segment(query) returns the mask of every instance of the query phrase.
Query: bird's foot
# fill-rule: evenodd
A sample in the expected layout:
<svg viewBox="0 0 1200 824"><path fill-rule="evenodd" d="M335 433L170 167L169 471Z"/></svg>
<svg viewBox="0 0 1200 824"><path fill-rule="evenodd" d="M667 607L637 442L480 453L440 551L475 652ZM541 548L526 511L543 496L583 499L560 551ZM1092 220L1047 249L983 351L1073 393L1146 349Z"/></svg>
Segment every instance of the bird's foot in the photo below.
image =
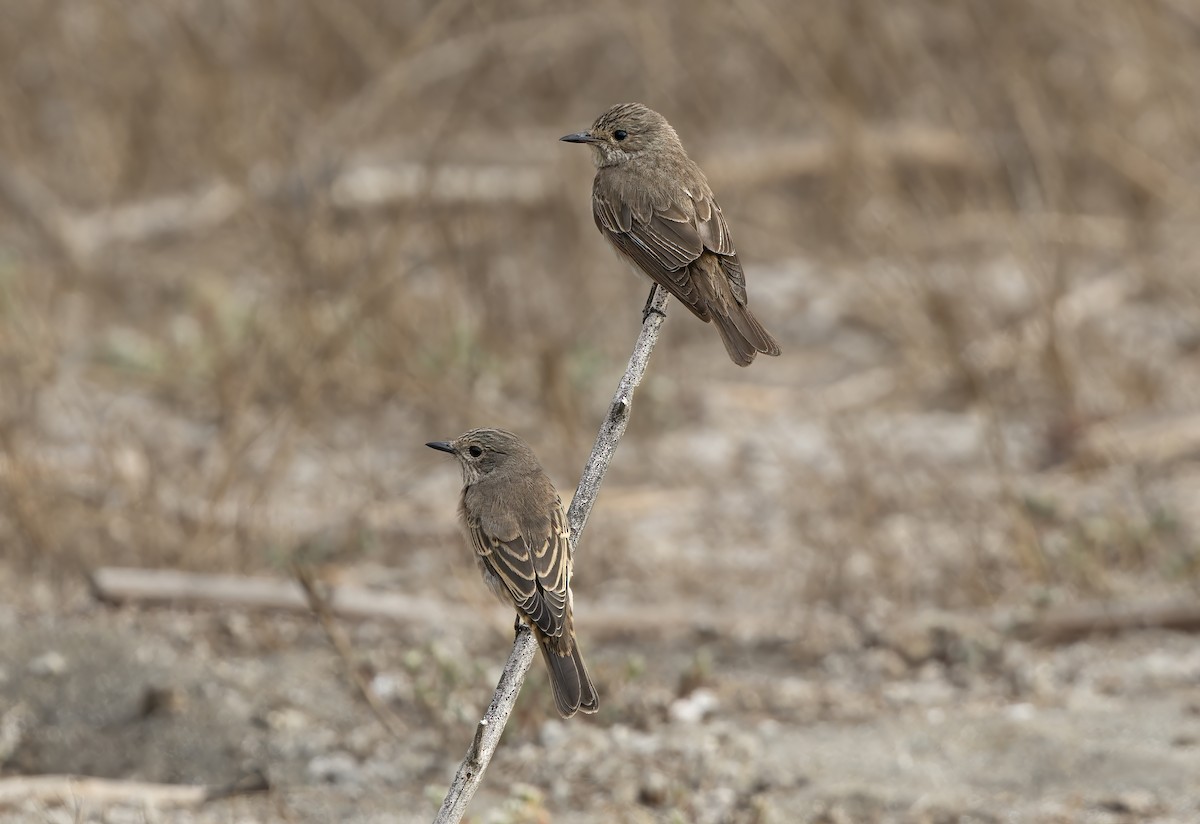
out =
<svg viewBox="0 0 1200 824"><path fill-rule="evenodd" d="M652 314L656 314L664 318L666 317L665 312L653 306L654 301L659 287L655 284L651 289L644 306L642 314L643 325Z"/></svg>

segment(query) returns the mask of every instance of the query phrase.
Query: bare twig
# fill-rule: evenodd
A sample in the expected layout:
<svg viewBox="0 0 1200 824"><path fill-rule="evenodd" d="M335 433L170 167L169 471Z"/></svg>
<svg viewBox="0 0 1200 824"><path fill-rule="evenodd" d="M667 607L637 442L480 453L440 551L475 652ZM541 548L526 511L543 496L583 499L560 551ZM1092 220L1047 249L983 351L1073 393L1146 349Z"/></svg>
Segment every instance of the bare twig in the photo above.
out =
<svg viewBox="0 0 1200 824"><path fill-rule="evenodd" d="M570 541L574 552L612 457L628 425L633 395L645 372L649 357L657 341L669 297L665 290L657 289L650 312L645 319L627 368L620 382L581 477L567 515L571 530ZM536 650L536 642L526 628L519 632L492 699L478 726L470 747L454 778L435 820L435 824L452 824L461 820L481 781L502 734Z"/></svg>
<svg viewBox="0 0 1200 824"><path fill-rule="evenodd" d="M402 737L404 733L402 723L379 698L361 664L356 658L352 645L344 629L338 624L328 599L320 592L312 568L300 563L294 563L293 570L296 579L303 589L309 606L341 660L350 678L366 703L379 720L393 736Z"/></svg>

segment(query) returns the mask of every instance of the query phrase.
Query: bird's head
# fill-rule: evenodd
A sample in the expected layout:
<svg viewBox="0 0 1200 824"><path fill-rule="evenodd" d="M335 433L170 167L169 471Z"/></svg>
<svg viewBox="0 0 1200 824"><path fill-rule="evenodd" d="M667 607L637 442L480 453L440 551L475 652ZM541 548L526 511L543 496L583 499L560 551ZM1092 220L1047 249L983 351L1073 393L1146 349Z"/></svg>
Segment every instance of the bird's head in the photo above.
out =
<svg viewBox="0 0 1200 824"><path fill-rule="evenodd" d="M588 144L594 151L594 159L597 167L620 165L645 153L654 153L675 150L682 152L682 147L675 131L663 116L641 103L627 103L613 106L598 117L588 130L559 138L565 142Z"/></svg>
<svg viewBox="0 0 1200 824"><path fill-rule="evenodd" d="M428 447L454 455L460 462L465 483L469 484L500 470L521 471L537 467L538 463L532 451L518 436L505 430L482 428L468 431L454 440L429 442Z"/></svg>

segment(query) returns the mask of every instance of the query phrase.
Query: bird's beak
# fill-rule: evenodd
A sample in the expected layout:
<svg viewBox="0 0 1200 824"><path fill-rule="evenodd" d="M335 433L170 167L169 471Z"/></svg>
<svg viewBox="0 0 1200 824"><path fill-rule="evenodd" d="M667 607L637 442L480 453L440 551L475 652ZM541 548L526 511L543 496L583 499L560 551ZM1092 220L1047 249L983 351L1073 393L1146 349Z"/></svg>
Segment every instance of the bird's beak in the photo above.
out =
<svg viewBox="0 0 1200 824"><path fill-rule="evenodd" d="M588 144L597 142L597 140L587 131L566 135L559 139L563 142Z"/></svg>
<svg viewBox="0 0 1200 824"><path fill-rule="evenodd" d="M430 448L452 454L456 454L454 448L450 442L440 441L436 441L434 442L429 442L425 445Z"/></svg>

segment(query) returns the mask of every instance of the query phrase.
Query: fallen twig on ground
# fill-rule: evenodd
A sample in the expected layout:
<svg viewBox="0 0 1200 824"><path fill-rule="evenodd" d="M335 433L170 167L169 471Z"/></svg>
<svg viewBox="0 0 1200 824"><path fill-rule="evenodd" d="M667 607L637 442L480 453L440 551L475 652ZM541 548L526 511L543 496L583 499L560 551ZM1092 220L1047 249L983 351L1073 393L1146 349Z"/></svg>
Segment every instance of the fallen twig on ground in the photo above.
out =
<svg viewBox="0 0 1200 824"><path fill-rule="evenodd" d="M1177 601L1173 602L1155 602L1091 604L1049 610L1032 618L1017 622L1011 629L1012 634L1020 638L1048 644L1060 644L1069 643L1094 634L1112 634L1153 628L1192 632L1200 632L1200 603Z"/></svg>
<svg viewBox="0 0 1200 824"><path fill-rule="evenodd" d="M302 588L293 581L277 578L195 573L178 570L167 570L102 567L91 572L91 586L97 598L110 603L140 602L144 603L225 606L250 609L273 609L305 613L311 608ZM400 621L422 621L422 616L447 612L444 603L436 600L390 593L359 587L333 587L327 600L332 613L343 617L382 618Z"/></svg>
<svg viewBox="0 0 1200 824"><path fill-rule="evenodd" d="M96 597L107 603L242 609L308 613L311 609L301 586L291 580L272 577L213 574L175 570L104 567L92 571L91 584ZM788 627L786 616L767 608L717 620L687 604L637 604L588 605L588 635L599 638L651 632L657 638L678 634L720 632L743 638L771 637ZM495 616L495 625L510 632L512 615L497 602L483 601L473 610L456 609L443 600L346 584L328 585L323 598L331 614L343 620L389 620L415 627L432 626L478 628L481 610Z"/></svg>
<svg viewBox="0 0 1200 824"><path fill-rule="evenodd" d="M86 801L91 803L108 805L124 803L159 807L172 806L198 806L206 802L245 794L268 791L270 787L264 774L256 771L239 780L228 785L217 786L165 784L64 775L18 776L0 779L0 805L36 800Z"/></svg>

